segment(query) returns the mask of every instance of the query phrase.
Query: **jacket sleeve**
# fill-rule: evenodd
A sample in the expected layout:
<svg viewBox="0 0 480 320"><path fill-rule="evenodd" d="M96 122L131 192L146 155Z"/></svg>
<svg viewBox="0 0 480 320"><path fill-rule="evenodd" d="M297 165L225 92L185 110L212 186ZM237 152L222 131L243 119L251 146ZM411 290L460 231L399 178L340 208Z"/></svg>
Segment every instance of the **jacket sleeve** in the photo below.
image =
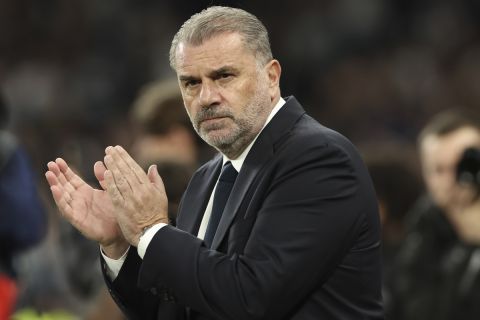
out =
<svg viewBox="0 0 480 320"><path fill-rule="evenodd" d="M162 286L148 290L143 290L138 287L137 281L141 260L137 253L136 248L132 247L129 251L127 257L117 278L112 282L109 278L106 271L107 267L105 262L101 256L102 273L110 294L115 302L126 316L130 319L142 319L182 320L185 319L185 307L176 303L175 298L167 288Z"/></svg>

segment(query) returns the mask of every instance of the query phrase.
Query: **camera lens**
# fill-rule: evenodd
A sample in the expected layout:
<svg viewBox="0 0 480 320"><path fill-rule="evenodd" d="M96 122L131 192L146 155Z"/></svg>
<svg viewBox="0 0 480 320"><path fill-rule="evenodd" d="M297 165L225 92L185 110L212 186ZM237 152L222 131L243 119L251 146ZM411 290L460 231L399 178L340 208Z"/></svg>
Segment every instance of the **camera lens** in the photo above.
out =
<svg viewBox="0 0 480 320"><path fill-rule="evenodd" d="M478 188L480 188L480 149L476 148L467 148L463 154L458 164L457 169L457 181L464 184L469 184L474 185Z"/></svg>

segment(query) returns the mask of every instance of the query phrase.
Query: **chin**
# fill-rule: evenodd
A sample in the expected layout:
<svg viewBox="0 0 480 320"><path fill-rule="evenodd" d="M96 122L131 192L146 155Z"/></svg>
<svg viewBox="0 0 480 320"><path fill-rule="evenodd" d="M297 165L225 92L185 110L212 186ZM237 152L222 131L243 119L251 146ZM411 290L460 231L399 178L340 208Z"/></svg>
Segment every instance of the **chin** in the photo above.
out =
<svg viewBox="0 0 480 320"><path fill-rule="evenodd" d="M211 137L207 140L205 141L211 145L217 148L223 148L232 144L236 140L225 136L218 136L214 137Z"/></svg>

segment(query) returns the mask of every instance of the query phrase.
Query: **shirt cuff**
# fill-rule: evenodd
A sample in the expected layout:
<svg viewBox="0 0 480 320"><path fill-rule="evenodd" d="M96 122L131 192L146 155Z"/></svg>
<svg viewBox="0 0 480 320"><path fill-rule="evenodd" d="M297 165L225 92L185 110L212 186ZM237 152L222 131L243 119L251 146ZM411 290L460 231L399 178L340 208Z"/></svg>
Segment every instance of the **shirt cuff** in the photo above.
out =
<svg viewBox="0 0 480 320"><path fill-rule="evenodd" d="M105 270L107 275L111 281L114 281L118 275L126 259L130 246L119 259L113 259L106 256L101 248L100 249L101 254L106 264L106 270Z"/></svg>
<svg viewBox="0 0 480 320"><path fill-rule="evenodd" d="M160 223L152 226L147 229L144 234L140 237L137 249L138 255L143 259L149 244L157 232L162 228L168 225L164 223Z"/></svg>

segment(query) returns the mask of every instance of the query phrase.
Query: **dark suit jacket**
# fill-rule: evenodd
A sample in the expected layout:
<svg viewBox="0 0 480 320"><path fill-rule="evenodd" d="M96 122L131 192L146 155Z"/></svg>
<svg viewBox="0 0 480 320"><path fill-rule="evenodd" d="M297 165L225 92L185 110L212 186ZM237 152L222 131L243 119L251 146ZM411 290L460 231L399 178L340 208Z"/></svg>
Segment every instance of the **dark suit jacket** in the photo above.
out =
<svg viewBox="0 0 480 320"><path fill-rule="evenodd" d="M143 261L138 256L134 247L130 250L122 270L113 284L107 281L113 297L129 317L141 319L339 319L383 319L381 296L380 229L375 194L368 174L357 152L350 142L338 133L324 127L307 115L295 98L290 97L286 104L263 130L249 153L237 178L214 239L212 249L208 249L196 235L208 200L219 174L222 162L220 155L204 165L195 173L183 197L177 222L178 228L167 226L160 230L149 245Z"/></svg>

